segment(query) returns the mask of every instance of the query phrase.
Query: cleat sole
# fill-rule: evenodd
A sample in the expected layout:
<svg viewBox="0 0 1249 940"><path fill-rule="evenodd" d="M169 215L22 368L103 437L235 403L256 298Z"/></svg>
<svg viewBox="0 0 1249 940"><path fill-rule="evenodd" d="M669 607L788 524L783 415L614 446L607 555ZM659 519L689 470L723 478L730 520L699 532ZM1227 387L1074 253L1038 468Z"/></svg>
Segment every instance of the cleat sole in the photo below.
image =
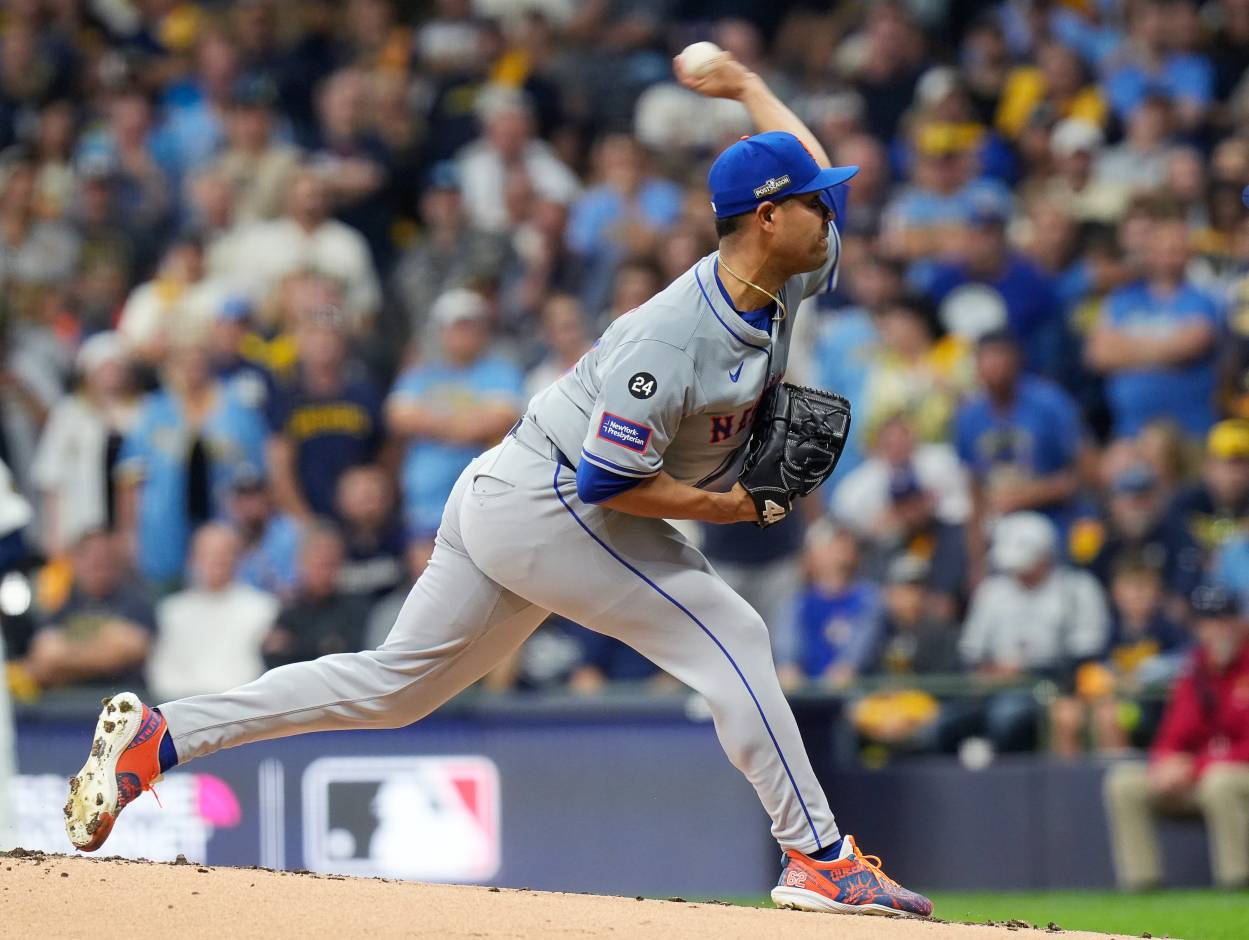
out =
<svg viewBox="0 0 1249 940"><path fill-rule="evenodd" d="M870 915L902 918L925 919L923 915L876 904L848 904L836 901L813 891L787 886L777 886L771 890L771 900L777 908L816 912Z"/></svg>
<svg viewBox="0 0 1249 940"><path fill-rule="evenodd" d="M117 815L118 792L116 781L116 763L142 726L142 705L133 693L121 693L103 701L103 707L97 724L89 757L80 772L70 780L70 795L64 808L66 832L72 844L81 851L95 851L107 839Z"/></svg>

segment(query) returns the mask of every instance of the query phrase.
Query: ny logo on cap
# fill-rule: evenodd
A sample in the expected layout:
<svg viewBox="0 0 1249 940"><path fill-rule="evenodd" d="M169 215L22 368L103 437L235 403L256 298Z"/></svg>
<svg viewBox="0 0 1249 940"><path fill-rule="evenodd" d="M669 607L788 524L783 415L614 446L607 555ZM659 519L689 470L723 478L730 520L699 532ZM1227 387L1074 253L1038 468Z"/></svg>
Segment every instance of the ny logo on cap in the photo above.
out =
<svg viewBox="0 0 1249 940"><path fill-rule="evenodd" d="M754 198L763 198L774 194L780 191L791 183L791 177L787 174L782 176L769 179L760 186L753 190Z"/></svg>

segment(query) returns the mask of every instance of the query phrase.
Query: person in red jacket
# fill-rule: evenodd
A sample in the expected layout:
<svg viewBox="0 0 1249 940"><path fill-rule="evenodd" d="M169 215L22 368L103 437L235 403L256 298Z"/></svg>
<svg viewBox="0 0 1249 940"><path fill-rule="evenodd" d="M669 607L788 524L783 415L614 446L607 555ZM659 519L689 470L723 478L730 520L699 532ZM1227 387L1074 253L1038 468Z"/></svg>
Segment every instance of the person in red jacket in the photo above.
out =
<svg viewBox="0 0 1249 940"><path fill-rule="evenodd" d="M1230 889L1249 887L1249 624L1234 594L1216 586L1200 586L1193 593L1191 601L1198 644L1184 672L1172 690L1161 727L1150 752L1148 764L1121 764L1110 770L1104 784L1117 878L1122 888L1140 890L1157 887L1163 878L1155 825L1156 813L1200 814L1204 817L1210 842L1212 872L1217 886Z"/></svg>

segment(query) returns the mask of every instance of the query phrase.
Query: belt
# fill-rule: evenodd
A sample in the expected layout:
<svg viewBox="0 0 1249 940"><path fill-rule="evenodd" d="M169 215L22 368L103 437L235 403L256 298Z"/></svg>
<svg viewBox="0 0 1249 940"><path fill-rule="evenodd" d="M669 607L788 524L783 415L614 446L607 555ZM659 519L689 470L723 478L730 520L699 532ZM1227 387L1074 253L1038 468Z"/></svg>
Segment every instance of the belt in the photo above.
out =
<svg viewBox="0 0 1249 940"><path fill-rule="evenodd" d="M532 422L526 422L522 416L513 426L507 434L523 445L541 455L554 460L563 466L575 472L576 468L567 458L553 441Z"/></svg>

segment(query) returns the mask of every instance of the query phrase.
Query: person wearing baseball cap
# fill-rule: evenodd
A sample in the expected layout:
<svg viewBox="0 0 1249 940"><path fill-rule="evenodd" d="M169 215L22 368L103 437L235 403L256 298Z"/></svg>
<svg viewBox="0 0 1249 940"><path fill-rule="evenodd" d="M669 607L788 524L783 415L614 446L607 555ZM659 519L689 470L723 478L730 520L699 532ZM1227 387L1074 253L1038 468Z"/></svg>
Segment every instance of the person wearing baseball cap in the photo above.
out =
<svg viewBox="0 0 1249 940"><path fill-rule="evenodd" d="M1206 438L1206 454L1203 464L1201 482L1177 495L1171 516L1180 520L1188 535L1206 550L1218 549L1238 534L1249 532L1249 419L1228 419L1213 425Z"/></svg>
<svg viewBox="0 0 1249 940"><path fill-rule="evenodd" d="M1099 656L1109 636L1109 614L1102 586L1090 573L1064 564L1058 550L1056 526L1046 517L1033 511L1009 514L994 524L988 557L994 572L975 588L959 646L965 663L986 680L1047 678L1065 685L1076 666ZM1031 689L1000 690L985 701L982 713L986 734L999 752L1033 749L1040 710Z"/></svg>
<svg viewBox="0 0 1249 940"><path fill-rule="evenodd" d="M432 306L430 319L438 331L438 351L399 375L387 405L390 430L405 437L405 448L400 478L406 524L423 540L432 539L459 474L486 446L502 437L520 416L523 404L523 377L513 364L495 350L491 307L484 294L469 288L453 288L442 293Z"/></svg>
<svg viewBox="0 0 1249 940"><path fill-rule="evenodd" d="M744 137L724 151L712 165L708 178L712 207L718 221L752 213L766 202L778 203L796 196L819 194L826 209L837 217L833 189L850 180L858 171L858 167L821 167L806 145L793 134L785 131L770 131Z"/></svg>
<svg viewBox="0 0 1249 940"><path fill-rule="evenodd" d="M1249 887L1249 625L1237 596L1219 584L1202 584L1188 598L1198 645L1191 655L1187 670L1173 689L1147 763L1118 765L1106 778L1105 791L1117 877L1122 887L1138 890L1160 886L1163 872L1155 825L1156 815L1203 815L1209 838L1211 870L1217 886L1234 891Z"/></svg>
<svg viewBox="0 0 1249 940"><path fill-rule="evenodd" d="M797 274L824 274L829 283L834 279L841 247L834 221L844 210L846 191L843 186L859 171L857 166L834 167L819 141L785 105L770 92L758 76L730 57L717 70L696 76L685 73L679 57L675 63L678 78L690 89L710 97L736 98L746 106L758 126L776 128L742 138L721 153L709 169L708 185L720 249L714 272L720 292L749 325L766 330L771 319L785 317L789 311L780 295L786 282Z"/></svg>

